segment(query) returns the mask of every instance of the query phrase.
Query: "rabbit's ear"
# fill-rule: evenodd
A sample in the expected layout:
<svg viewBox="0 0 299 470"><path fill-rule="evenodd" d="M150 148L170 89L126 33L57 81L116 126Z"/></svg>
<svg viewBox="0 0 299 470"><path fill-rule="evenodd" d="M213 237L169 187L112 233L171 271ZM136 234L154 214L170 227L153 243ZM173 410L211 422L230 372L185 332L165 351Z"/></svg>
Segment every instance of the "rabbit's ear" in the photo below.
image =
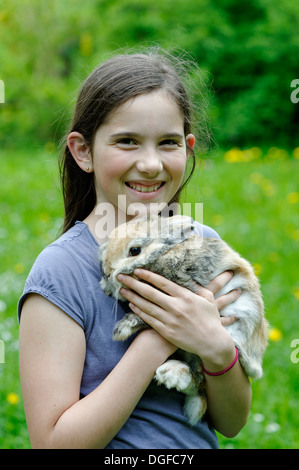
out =
<svg viewBox="0 0 299 470"><path fill-rule="evenodd" d="M169 218L161 218L161 238L165 239L169 244L174 244L183 242L187 238L191 235L195 228L195 225L190 217L177 215Z"/></svg>

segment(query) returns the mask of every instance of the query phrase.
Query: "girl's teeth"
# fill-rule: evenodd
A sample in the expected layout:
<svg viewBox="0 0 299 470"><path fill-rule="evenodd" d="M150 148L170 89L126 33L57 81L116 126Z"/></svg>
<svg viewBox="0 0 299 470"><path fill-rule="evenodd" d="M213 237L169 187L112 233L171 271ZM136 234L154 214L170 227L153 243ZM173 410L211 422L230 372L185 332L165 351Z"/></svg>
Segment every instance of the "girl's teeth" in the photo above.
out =
<svg viewBox="0 0 299 470"><path fill-rule="evenodd" d="M154 186L150 187L143 186L141 187L137 185L132 185L134 184L129 183L129 185L131 188L140 192L151 192L156 191L160 187L162 183L159 184Z"/></svg>

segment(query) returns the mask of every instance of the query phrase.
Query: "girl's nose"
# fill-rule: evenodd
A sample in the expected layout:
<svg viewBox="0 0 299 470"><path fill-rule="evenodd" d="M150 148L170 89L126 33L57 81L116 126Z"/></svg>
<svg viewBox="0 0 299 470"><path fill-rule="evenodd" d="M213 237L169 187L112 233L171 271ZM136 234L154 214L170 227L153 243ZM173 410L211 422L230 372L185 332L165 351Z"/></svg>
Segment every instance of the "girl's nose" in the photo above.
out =
<svg viewBox="0 0 299 470"><path fill-rule="evenodd" d="M157 174L163 170L163 166L162 162L158 153L154 151L150 151L145 153L140 157L136 163L137 170L141 172L141 173L145 173L150 176L153 176Z"/></svg>

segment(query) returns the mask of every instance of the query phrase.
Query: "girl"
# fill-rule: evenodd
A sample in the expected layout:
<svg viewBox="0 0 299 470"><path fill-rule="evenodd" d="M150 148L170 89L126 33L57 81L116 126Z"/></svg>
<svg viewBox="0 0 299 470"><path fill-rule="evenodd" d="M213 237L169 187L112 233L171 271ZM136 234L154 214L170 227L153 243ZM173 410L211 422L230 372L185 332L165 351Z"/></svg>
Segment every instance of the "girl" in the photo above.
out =
<svg viewBox="0 0 299 470"><path fill-rule="evenodd" d="M215 376L206 375L208 414L194 427L190 427L182 411L184 396L176 391L160 387L152 380L156 369L179 347L201 356L206 371L216 372L224 370L236 358L234 345L219 314L222 308L237 299L241 292L234 291L215 300L214 296L231 278L231 272L225 272L213 280L207 288L199 286L197 295L155 274L142 270L138 274L138 279L123 275L123 295L130 303L130 308L153 328L139 333L136 337L124 342L115 342L111 340L114 323L124 315L124 306L120 304L116 320L113 312L114 300L104 294L98 285L101 275L97 259L98 247L107 238L99 226L105 214L106 226L112 228L121 221L129 220L139 207L148 212L153 205L176 201L181 190L188 157L193 157L195 138L191 131L191 111L187 93L174 67L161 55L148 53L116 56L97 68L86 80L79 95L61 166L65 206L64 234L40 254L29 275L19 305L20 327L20 372L26 416L32 447L40 448L217 448L217 439L213 428L227 436L235 436L246 423L251 397L250 384L238 361L226 374ZM203 226L204 236L219 236L211 229Z"/></svg>

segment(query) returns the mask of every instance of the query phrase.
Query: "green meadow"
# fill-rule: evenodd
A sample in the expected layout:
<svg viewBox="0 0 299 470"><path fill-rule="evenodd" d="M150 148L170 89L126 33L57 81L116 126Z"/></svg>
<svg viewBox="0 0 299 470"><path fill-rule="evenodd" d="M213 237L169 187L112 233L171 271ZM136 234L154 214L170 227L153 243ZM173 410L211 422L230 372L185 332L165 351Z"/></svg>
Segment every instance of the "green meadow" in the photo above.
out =
<svg viewBox="0 0 299 470"><path fill-rule="evenodd" d="M184 195L186 202L203 202L203 222L213 227L231 246L252 263L260 280L264 298L266 316L270 325L268 346L264 359L264 375L262 379L252 383L253 395L252 407L248 423L235 439L227 439L219 435L220 448L265 449L299 448L299 442L299 323L298 319L299 305L299 190L298 183L299 161L299 149L289 152L276 148L262 150L255 148L244 151L233 149L227 152L220 151L200 162L192 181ZM18 336L17 303L32 264L41 250L58 236L63 214L62 200L59 187L56 152L52 146L20 151L1 151L0 220L0 399L1 406L0 421L0 449L30 448L23 407L18 368Z"/></svg>

